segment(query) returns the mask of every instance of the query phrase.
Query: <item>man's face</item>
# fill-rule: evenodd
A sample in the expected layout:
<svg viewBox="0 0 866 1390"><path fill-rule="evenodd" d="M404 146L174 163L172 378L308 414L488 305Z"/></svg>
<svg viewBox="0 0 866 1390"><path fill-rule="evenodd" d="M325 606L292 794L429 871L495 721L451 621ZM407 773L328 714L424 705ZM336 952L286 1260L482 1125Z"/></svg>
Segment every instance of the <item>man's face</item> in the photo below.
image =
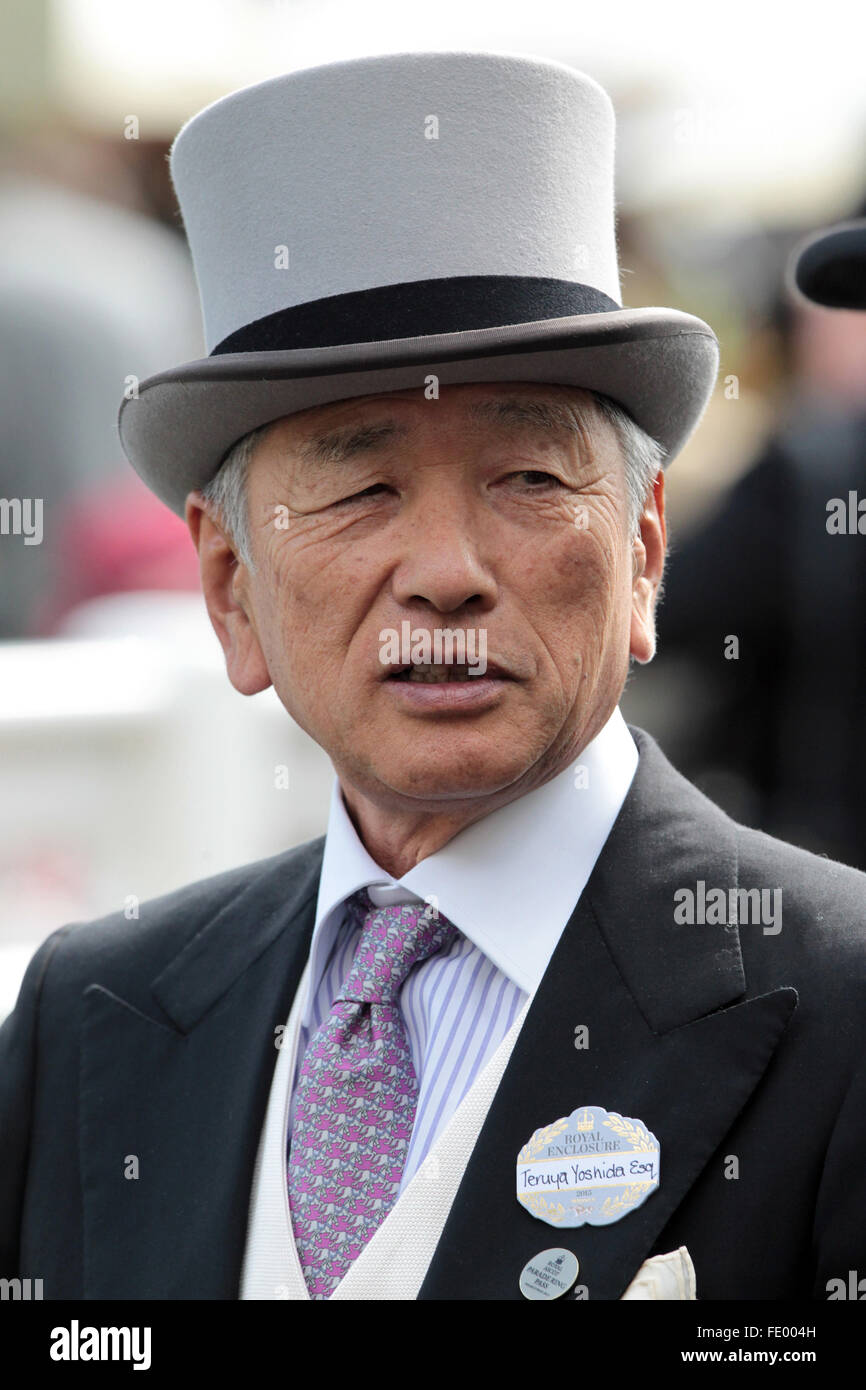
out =
<svg viewBox="0 0 866 1390"><path fill-rule="evenodd" d="M540 784L566 765L602 727L618 702L627 674L629 653L648 661L654 648L652 611L664 555L663 483L659 479L636 544L630 534L624 467L615 434L587 394L573 388L519 383L446 386L435 401L418 389L341 401L278 420L258 444L248 471L248 511L254 569L229 561L218 529L205 520L198 538L205 591L234 686L249 694L273 684L288 713L328 752L342 780L380 804L442 811L444 803L507 799ZM470 661L486 651L487 673L442 681L448 670L416 671L424 639L447 629L465 634ZM393 639L408 633L421 644L398 653Z"/></svg>

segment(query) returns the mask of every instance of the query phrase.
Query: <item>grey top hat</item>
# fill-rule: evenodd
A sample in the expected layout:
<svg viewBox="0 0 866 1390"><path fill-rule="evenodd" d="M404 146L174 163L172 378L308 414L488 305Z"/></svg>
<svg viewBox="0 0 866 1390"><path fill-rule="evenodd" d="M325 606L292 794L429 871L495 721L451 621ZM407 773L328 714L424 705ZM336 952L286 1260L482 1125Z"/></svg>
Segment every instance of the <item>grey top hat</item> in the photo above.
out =
<svg viewBox="0 0 866 1390"><path fill-rule="evenodd" d="M335 400L423 386L428 373L447 383L521 381L569 384L606 394L621 404L673 457L692 433L706 406L718 369L718 341L704 321L671 308L622 308L615 236L613 107L595 80L565 65L532 57L484 52L421 52L363 58L286 74L237 91L205 108L183 127L172 148L171 169L190 244L202 302L208 356L149 377L120 408L119 427L125 453L148 486L180 515L189 490L204 486L238 438L270 420Z"/></svg>
<svg viewBox="0 0 866 1390"><path fill-rule="evenodd" d="M790 259L788 271L788 286L823 307L866 310L866 217L849 220L809 235L795 247Z"/></svg>

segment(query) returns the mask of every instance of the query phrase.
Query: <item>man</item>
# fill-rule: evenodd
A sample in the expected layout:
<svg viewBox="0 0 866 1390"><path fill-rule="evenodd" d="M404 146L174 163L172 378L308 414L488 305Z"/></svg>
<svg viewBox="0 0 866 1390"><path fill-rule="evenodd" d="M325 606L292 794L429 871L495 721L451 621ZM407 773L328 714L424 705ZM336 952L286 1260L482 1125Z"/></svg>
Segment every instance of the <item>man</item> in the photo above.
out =
<svg viewBox="0 0 866 1390"><path fill-rule="evenodd" d="M649 661L665 546L663 453L672 458L697 423L713 385L718 349L707 325L675 310L620 307L612 196L613 118L608 98L589 78L557 64L493 54L409 54L338 64L274 79L215 103L183 129L172 164L201 287L211 356L148 381L121 412L124 446L146 482L187 520L199 551L204 596L235 687L250 694L273 683L287 709L329 752L338 776L326 839L148 903L134 927L118 917L59 930L35 956L2 1039L4 1166L1 1262L10 1273L44 1279L45 1297L258 1299L825 1298L866 1256L863 876L736 826L676 773L645 733L627 730L617 708L630 660Z"/></svg>

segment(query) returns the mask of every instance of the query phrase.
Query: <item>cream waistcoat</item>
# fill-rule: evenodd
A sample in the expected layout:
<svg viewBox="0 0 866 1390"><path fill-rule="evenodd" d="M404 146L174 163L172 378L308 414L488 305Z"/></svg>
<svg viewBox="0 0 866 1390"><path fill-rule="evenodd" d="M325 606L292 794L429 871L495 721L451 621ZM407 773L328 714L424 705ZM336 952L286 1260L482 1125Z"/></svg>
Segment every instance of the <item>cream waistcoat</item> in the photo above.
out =
<svg viewBox="0 0 866 1390"><path fill-rule="evenodd" d="M331 1300L415 1300L422 1284L468 1162L531 1003L529 999L490 1061L489 1060L390 1212L332 1294ZM305 995L308 974L305 970L282 1040L256 1162L240 1291L241 1300L309 1299L294 1241L288 1202L286 1174L286 1147L290 1082L294 1074L300 1028L301 1002Z"/></svg>

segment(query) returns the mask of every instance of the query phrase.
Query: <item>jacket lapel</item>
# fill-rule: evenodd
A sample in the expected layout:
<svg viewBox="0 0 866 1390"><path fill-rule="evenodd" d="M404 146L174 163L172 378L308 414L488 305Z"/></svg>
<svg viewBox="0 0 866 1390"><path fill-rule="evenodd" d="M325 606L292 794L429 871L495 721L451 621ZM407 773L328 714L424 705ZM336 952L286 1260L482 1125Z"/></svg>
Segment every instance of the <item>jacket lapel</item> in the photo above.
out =
<svg viewBox="0 0 866 1390"><path fill-rule="evenodd" d="M84 1212L84 1296L88 1298L237 1299L255 1158L277 1054L276 1029L285 1022L305 963L312 931L322 852L321 840L306 850L274 861L207 921L152 981L153 1011L146 1013L96 982L85 991L82 1028L80 1142Z"/></svg>
<svg viewBox="0 0 866 1390"><path fill-rule="evenodd" d="M788 988L748 999L737 926L674 923L675 890L703 883L726 890L738 886L734 825L671 767L650 738L633 729L641 760L628 798L544 975L466 1171L419 1296L423 1299L521 1299L517 1281L524 1265L542 1250L556 1245L573 1250L580 1263L579 1280L592 1300L619 1298L755 1089L796 1007L796 992ZM530 1215L515 1199L516 1154L533 1132L584 1105L596 1105L642 1120L661 1142L660 1186L642 1205L607 1227L554 1228ZM577 1025L588 1028L588 1047L577 1049L574 1043Z"/></svg>

